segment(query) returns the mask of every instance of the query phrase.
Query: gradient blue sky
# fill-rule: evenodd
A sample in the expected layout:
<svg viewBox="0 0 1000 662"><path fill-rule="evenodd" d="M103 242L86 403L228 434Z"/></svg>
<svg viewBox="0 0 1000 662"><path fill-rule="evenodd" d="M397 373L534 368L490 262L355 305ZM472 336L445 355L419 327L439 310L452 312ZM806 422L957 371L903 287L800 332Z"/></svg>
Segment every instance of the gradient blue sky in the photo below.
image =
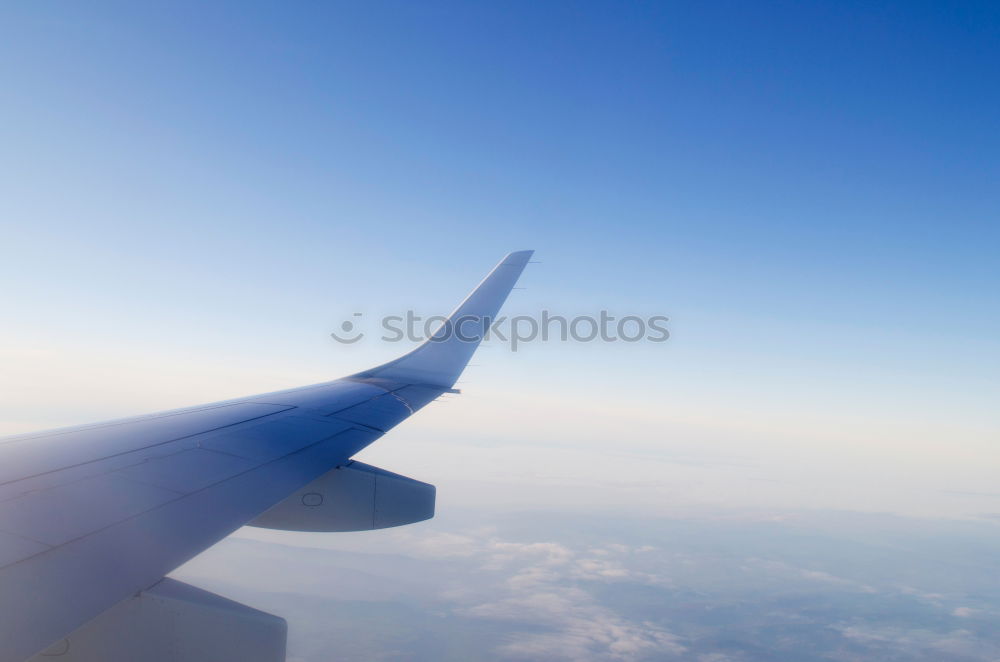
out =
<svg viewBox="0 0 1000 662"><path fill-rule="evenodd" d="M383 459L435 470L424 457L467 453L461 439L481 442L495 473L531 458L566 467L565 482L608 460L609 444L661 483L648 458L745 462L759 483L786 485L761 501L806 501L812 477L829 472L831 485L858 479L881 496L848 499L853 482L820 505L958 514L988 509L981 503L939 507L940 492L991 491L1000 463L997 414L1000 156L1000 7L995 2L276 3L6 3L0 11L0 340L0 429L12 432L188 404L339 376L393 356L404 347L372 343L342 348L326 335L351 312L446 311L509 249L535 248L538 258L507 310L670 315L672 339L664 345L533 345L513 355L498 347L487 349L449 413L428 412L412 435L429 443L407 460L390 444ZM715 503L743 500L724 480L701 499ZM898 483L937 491L889 496L878 490ZM636 492L618 484L613 501L625 503ZM472 424L503 418L488 431L468 432ZM697 491L707 477L684 477Z"/></svg>

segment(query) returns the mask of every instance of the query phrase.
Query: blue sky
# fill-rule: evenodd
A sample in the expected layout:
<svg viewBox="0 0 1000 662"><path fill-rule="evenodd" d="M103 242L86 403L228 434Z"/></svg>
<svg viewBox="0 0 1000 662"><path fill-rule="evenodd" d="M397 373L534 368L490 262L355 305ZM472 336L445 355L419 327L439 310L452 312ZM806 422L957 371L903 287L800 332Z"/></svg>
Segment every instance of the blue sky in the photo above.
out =
<svg viewBox="0 0 1000 662"><path fill-rule="evenodd" d="M747 662L785 659L996 660L1000 591L996 585L999 444L1000 292L1000 5L994 2L839 2L7 2L0 15L0 435L160 410L332 379L390 359L407 347L374 340L339 346L328 334L352 314L445 313L509 250L538 251L505 310L516 313L669 315L671 338L667 343L530 343L514 354L496 343L481 349L455 397L433 404L361 454L361 460L438 485L437 518L401 529L326 536L244 529L178 571L176 576L290 619L290 660L398 659L400 649L417 659Z"/></svg>
<svg viewBox="0 0 1000 662"><path fill-rule="evenodd" d="M765 501L798 499L805 487L790 478L832 471L832 483L870 470L869 488L883 490L886 475L906 474L916 487L987 489L997 470L998 271L1000 143L1000 9L993 3L871 2L753 3L212 3L21 3L0 9L0 247L3 429L11 432L187 404L339 376L393 356L403 347L371 343L345 349L326 335L351 312L447 311L505 251L534 247L538 257L508 310L668 314L673 338L663 345L532 345L516 355L491 347L447 414L430 412L412 435L450 448L422 447L409 458L387 444L384 459L425 467L429 448L453 457L478 421L506 419L468 443L547 442L570 480L608 457L600 437L614 436L641 468L649 454L693 456L700 463L736 457L795 485L760 498ZM934 498L879 493L872 508L925 511ZM498 449L492 466L516 466L526 451L517 445ZM723 485L705 490L716 503L734 497ZM507 424L513 408L528 425Z"/></svg>

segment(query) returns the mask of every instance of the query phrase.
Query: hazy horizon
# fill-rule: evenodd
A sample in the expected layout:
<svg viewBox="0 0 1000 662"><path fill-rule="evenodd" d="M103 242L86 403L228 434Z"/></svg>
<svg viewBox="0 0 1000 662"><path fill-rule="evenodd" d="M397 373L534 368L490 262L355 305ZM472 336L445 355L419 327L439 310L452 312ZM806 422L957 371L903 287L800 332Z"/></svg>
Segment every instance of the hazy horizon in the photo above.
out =
<svg viewBox="0 0 1000 662"><path fill-rule="evenodd" d="M135 415L335 379L393 359L412 345L376 339L341 345L329 335L351 319L371 325L383 314L446 314L508 250L537 250L504 314L669 316L667 342L529 342L515 351L487 342L461 379L462 394L434 403L359 455L360 460L438 485L438 518L407 529L310 537L242 530L180 571L178 577L290 618L295 662L345 659L812 660L996 660L1000 502L1000 305L1000 185L1000 4L984 2L531 2L199 3L182 2L7 3L0 11L0 279L0 435Z"/></svg>

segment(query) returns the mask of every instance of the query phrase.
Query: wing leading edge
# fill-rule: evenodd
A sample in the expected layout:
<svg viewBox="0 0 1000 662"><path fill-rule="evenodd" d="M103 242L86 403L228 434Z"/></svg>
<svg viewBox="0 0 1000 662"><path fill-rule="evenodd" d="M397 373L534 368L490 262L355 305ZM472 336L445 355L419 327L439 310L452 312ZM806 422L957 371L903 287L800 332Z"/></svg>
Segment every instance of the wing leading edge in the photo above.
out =
<svg viewBox="0 0 1000 662"><path fill-rule="evenodd" d="M209 405L77 428L0 439L0 662L21 662L53 645L56 656L73 633L117 605L157 585L172 570L310 485L331 483L324 477L337 467L349 467L353 455L454 385L530 258L531 250L508 254L450 316L435 337L396 360L340 380ZM365 503L362 520L391 526L432 516L434 487L358 463L347 474L373 478L353 481L368 486L358 503ZM399 502L371 501L371 480L389 480L398 486ZM316 512L301 527L316 530L344 530L352 525L326 503L336 522L315 524ZM410 512L396 512L417 494L421 504ZM329 494L343 494L345 481L341 478ZM308 491L300 497L307 507L316 494ZM259 523L274 526L276 510ZM109 616L100 625L107 630Z"/></svg>

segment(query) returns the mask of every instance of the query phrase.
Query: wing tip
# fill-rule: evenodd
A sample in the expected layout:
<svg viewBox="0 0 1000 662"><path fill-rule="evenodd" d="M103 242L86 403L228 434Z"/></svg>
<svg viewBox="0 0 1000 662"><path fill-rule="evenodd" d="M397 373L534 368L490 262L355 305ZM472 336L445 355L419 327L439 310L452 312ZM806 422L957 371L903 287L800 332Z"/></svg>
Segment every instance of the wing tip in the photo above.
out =
<svg viewBox="0 0 1000 662"><path fill-rule="evenodd" d="M356 375L351 378L367 378L376 377L414 383L433 385L446 390L453 385L484 337L463 338L455 333L444 339L429 338L422 344L399 358ZM477 319L481 322L495 317L532 256L535 250L521 250L508 253L446 319L446 324L459 320Z"/></svg>
<svg viewBox="0 0 1000 662"><path fill-rule="evenodd" d="M501 264L515 266L522 266L528 263L535 251L532 248L527 250L521 250L510 252L501 260Z"/></svg>

